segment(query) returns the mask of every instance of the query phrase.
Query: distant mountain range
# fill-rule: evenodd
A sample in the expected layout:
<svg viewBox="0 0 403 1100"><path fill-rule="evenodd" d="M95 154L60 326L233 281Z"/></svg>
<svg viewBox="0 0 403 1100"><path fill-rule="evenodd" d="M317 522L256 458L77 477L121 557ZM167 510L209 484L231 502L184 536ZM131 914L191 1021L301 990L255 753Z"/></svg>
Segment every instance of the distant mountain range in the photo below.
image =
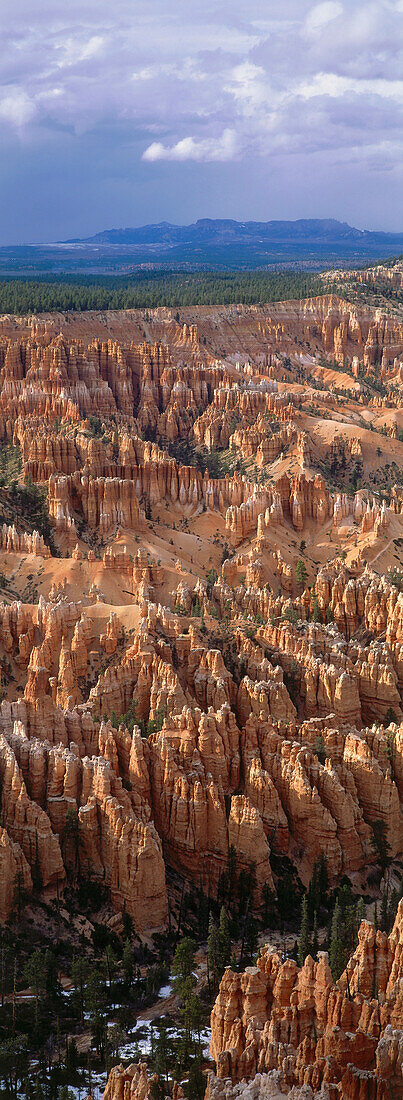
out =
<svg viewBox="0 0 403 1100"><path fill-rule="evenodd" d="M294 221L240 222L234 220L212 219L201 219L187 226L179 226L164 222L145 226L105 230L87 238L67 240L64 244L108 245L118 246L157 247L168 250L178 246L223 246L260 247L264 244L270 245L275 242L290 243L310 242L319 243L341 242L361 245L386 244L396 240L403 242L403 235L361 230L334 219L302 219Z"/></svg>
<svg viewBox="0 0 403 1100"><path fill-rule="evenodd" d="M153 225L105 230L86 238L76 238L47 245L0 247L0 276L27 275L79 274L85 276L102 274L129 275L143 268L193 270L204 269L239 270L291 267L319 270L340 266L353 267L403 253L403 234L398 234L361 230L334 219L302 219L295 221L242 222L222 219L201 219L185 227L164 222Z"/></svg>

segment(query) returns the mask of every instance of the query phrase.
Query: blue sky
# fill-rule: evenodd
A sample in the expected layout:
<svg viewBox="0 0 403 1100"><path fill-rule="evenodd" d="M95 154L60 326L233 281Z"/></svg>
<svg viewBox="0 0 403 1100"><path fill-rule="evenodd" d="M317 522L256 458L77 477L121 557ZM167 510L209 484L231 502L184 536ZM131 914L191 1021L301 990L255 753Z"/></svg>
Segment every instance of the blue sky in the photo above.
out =
<svg viewBox="0 0 403 1100"><path fill-rule="evenodd" d="M403 231L403 0L217 0L39 0L17 0L0 6L0 243L41 242L94 233L99 229L166 220L181 224L203 217L259 219L333 216L361 227Z"/></svg>

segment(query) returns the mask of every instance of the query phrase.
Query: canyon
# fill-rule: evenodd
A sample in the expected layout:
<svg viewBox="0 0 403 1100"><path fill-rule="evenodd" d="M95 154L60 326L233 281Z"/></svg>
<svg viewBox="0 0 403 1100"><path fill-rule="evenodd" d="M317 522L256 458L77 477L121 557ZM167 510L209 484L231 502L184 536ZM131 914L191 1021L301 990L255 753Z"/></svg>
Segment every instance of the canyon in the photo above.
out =
<svg viewBox="0 0 403 1100"><path fill-rule="evenodd" d="M268 894L276 898L285 868L292 867L305 890L322 858L333 891L344 881L371 906L400 882L403 856L403 318L325 291L321 297L265 306L209 306L0 317L0 741L1 829L0 922L14 920L16 891L31 899L60 899L81 874L106 893L112 913L130 920L140 938L166 933L181 889L216 899L234 856L238 875L253 873L250 905L261 920ZM290 953L262 944L255 967L225 969L212 1013L211 1071L205 1095L213 1100L278 1096L357 1100L402 1096L403 1022L403 912L401 900L389 933L364 918L346 966L335 981L324 949L299 966ZM155 1095L153 1074L144 1062L111 1068L104 1100L147 1100ZM377 835L388 857L382 865Z"/></svg>

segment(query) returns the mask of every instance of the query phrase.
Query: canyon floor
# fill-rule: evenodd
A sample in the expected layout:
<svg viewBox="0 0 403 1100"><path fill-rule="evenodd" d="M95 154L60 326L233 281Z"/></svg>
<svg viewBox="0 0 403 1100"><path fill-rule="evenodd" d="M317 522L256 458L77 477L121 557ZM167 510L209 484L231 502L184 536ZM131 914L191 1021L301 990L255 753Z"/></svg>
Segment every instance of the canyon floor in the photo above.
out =
<svg viewBox="0 0 403 1100"><path fill-rule="evenodd" d="M401 264L362 273L340 273L340 292L316 297L264 306L210 306L0 317L0 763L1 799L0 854L0 1080L4 1094L48 1099L105 1093L105 1100L158 1100L166 1095L199 1100L206 1098L275 1097L369 1100L403 1096L403 833L403 320L400 315Z"/></svg>

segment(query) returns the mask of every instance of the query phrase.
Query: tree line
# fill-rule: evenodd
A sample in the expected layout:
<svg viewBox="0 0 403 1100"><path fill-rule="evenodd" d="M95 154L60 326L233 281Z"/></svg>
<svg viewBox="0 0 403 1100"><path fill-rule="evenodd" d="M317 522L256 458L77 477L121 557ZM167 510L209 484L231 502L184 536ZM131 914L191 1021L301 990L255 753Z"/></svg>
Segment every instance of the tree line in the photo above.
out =
<svg viewBox="0 0 403 1100"><path fill-rule="evenodd" d="M56 281L53 276L44 276L34 280L22 276L14 279L0 279L0 312L21 314L47 312L56 310L61 312L112 309L152 309L163 305L173 308L204 305L261 304L284 300L311 297L325 292L322 281L314 274L289 270L277 271L242 271L230 273L211 271L190 273L159 271L139 272L128 277L108 276L59 276Z"/></svg>

